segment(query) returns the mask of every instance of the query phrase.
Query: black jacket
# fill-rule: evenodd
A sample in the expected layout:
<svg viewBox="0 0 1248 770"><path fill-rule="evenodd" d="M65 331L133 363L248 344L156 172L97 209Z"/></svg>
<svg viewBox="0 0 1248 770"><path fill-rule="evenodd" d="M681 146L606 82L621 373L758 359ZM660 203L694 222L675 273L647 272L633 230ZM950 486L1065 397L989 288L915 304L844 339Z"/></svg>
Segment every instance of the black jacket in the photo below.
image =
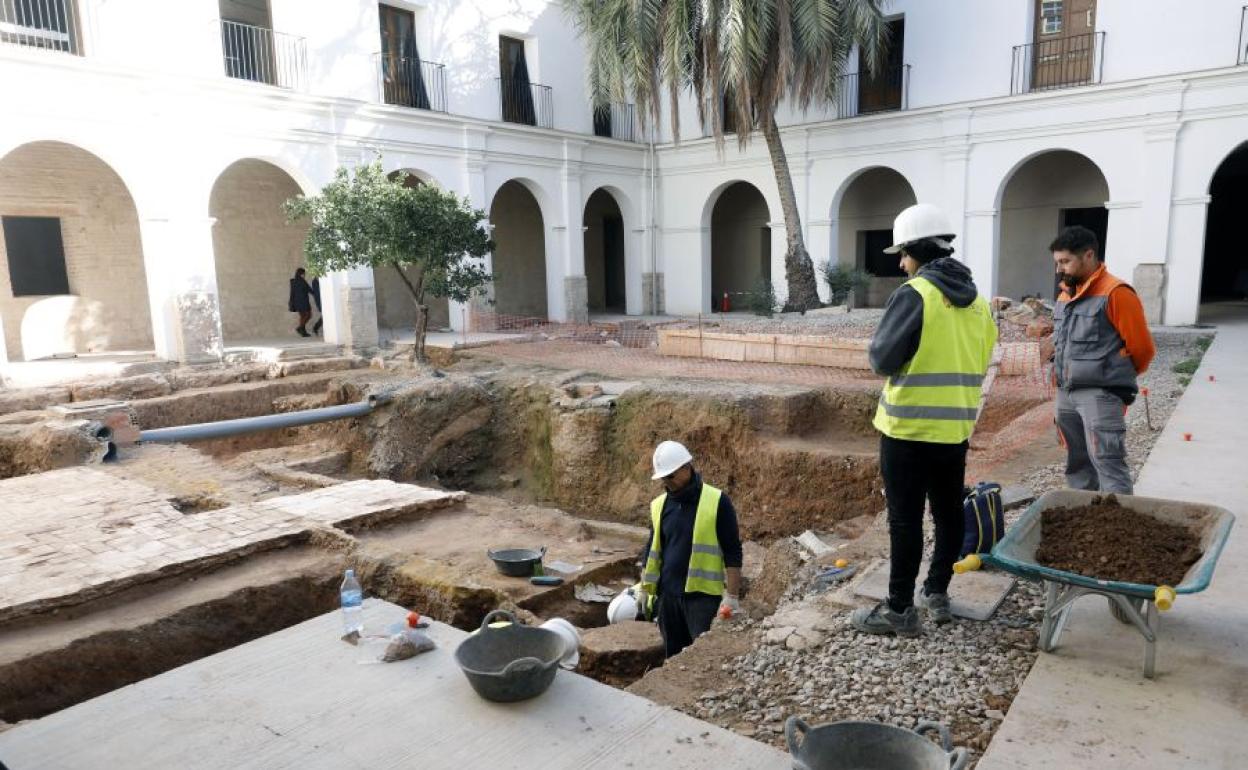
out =
<svg viewBox="0 0 1248 770"><path fill-rule="evenodd" d="M913 358L919 347L923 323L923 300L916 290L903 284L890 296L883 315L871 341L868 352L870 365L876 373L885 376L896 375ZM921 267L917 275L931 281L955 307L963 308L969 306L978 295L970 270L958 260L948 257L935 260Z"/></svg>
<svg viewBox="0 0 1248 770"><path fill-rule="evenodd" d="M314 292L307 281L301 277L294 277L290 279L290 294L288 304L289 311L298 313L303 312L311 312L312 308L310 298Z"/></svg>
<svg viewBox="0 0 1248 770"><path fill-rule="evenodd" d="M693 480L682 490L667 495L660 518L662 553L663 558L659 584L659 594L683 596L689 561L692 553L693 528L703 484L700 475L695 473ZM730 568L740 568L742 564L742 549L736 513L727 493L722 493L717 511L716 530L725 565ZM643 571L654 535L652 526L646 544L641 554L641 563Z"/></svg>

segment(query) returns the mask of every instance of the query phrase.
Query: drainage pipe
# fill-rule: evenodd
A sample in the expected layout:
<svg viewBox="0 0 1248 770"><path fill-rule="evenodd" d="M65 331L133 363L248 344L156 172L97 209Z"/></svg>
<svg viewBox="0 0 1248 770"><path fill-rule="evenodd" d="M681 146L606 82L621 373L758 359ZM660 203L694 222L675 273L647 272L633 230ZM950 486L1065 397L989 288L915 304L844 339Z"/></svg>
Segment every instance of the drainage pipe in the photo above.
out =
<svg viewBox="0 0 1248 770"><path fill-rule="evenodd" d="M391 401L391 395L387 393L370 394L366 399L356 403L268 415L154 429L141 431L138 438L141 443L190 442L223 438L250 433L300 426L367 415L377 407Z"/></svg>

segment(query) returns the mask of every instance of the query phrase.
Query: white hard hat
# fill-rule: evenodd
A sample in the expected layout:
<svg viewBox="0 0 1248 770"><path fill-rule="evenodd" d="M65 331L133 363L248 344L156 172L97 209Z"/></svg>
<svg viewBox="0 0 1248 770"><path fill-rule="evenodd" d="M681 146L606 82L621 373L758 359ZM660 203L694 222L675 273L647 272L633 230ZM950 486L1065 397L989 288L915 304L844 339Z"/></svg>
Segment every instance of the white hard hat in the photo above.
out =
<svg viewBox="0 0 1248 770"><path fill-rule="evenodd" d="M615 624L628 621L636 620L639 613L638 601L633 588L630 587L617 595L610 603L607 609L607 613L609 624Z"/></svg>
<svg viewBox="0 0 1248 770"><path fill-rule="evenodd" d="M893 225L893 236L894 244L882 250L887 254L897 254L905 246L925 238L937 238L947 242L953 238L953 230L945 213L939 208L931 204L921 203L905 208L896 218Z"/></svg>
<svg viewBox="0 0 1248 770"><path fill-rule="evenodd" d="M578 632L574 625L564 618L553 618L539 625L540 628L549 630L557 634L565 641L565 652L559 664L562 668L569 670L575 669L579 661L579 648L581 640Z"/></svg>
<svg viewBox="0 0 1248 770"><path fill-rule="evenodd" d="M692 462L693 458L688 449L681 443L669 440L661 442L656 448L653 457L653 467L654 473L651 480L658 480L670 475L686 464Z"/></svg>

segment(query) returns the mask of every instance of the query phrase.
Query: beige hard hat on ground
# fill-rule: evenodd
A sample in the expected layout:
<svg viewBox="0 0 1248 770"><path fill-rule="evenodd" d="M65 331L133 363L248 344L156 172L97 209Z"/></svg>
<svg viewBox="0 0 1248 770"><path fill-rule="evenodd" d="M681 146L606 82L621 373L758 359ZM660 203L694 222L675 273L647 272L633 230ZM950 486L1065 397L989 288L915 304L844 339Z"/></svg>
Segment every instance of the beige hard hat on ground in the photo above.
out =
<svg viewBox="0 0 1248 770"><path fill-rule="evenodd" d="M686 447L678 442L669 440L661 442L656 448L653 457L653 473L652 480L659 480L675 472L693 460L692 456Z"/></svg>
<svg viewBox="0 0 1248 770"><path fill-rule="evenodd" d="M893 227L893 236L894 244L882 250L887 254L897 254L907 245L926 238L935 239L947 248L954 235L951 225L943 210L931 204L921 203L906 208L896 217Z"/></svg>

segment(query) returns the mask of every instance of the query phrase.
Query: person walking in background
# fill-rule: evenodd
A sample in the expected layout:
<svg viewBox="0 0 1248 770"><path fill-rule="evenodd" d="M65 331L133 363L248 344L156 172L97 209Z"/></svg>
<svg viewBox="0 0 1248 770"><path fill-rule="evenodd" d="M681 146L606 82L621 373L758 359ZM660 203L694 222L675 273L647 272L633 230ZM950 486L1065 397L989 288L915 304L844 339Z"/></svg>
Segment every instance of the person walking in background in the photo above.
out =
<svg viewBox="0 0 1248 770"><path fill-rule="evenodd" d="M312 313L311 299L313 295L313 289L305 278L306 272L303 267L299 267L290 281L290 292L288 304L289 311L298 315L298 324L295 330L301 337L308 337L313 336L306 330L306 324L310 320Z"/></svg>
<svg viewBox="0 0 1248 770"><path fill-rule="evenodd" d="M323 327L323 309L320 290L319 277L314 277L310 283L311 294L318 316L313 328L315 334L321 334Z"/></svg>

